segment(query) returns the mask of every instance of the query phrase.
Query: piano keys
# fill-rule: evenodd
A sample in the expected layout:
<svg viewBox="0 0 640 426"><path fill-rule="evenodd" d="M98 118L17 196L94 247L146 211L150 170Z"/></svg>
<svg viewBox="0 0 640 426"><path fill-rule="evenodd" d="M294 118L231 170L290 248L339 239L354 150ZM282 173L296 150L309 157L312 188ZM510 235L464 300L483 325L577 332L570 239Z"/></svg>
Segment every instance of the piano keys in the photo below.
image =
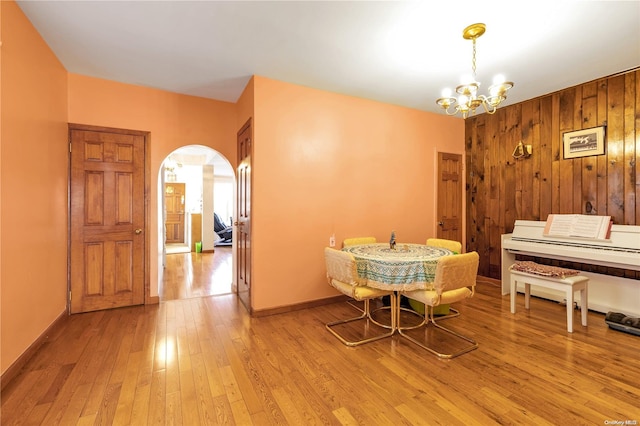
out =
<svg viewBox="0 0 640 426"><path fill-rule="evenodd" d="M512 234L502 234L502 295L509 294L509 267L516 261L516 255L523 255L617 268L635 271L640 271L640 226L630 225L613 225L609 239L600 239L548 236L544 235L546 221L534 221L516 220ZM611 311L623 312L629 315L640 315L640 280L581 271L581 275L590 277L589 292L589 309L604 313ZM561 302L563 299L562 294L543 289L534 292L532 288L532 294L544 298Z"/></svg>

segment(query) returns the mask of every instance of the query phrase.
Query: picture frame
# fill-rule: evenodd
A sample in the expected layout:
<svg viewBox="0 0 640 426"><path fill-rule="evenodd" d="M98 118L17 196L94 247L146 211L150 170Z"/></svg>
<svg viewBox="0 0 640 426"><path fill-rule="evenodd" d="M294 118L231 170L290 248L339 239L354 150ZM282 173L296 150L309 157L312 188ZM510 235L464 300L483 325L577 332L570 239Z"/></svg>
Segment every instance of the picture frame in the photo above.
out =
<svg viewBox="0 0 640 426"><path fill-rule="evenodd" d="M605 126L602 126L592 128L568 132L563 133L563 159L569 159L589 156L602 155L605 153Z"/></svg>

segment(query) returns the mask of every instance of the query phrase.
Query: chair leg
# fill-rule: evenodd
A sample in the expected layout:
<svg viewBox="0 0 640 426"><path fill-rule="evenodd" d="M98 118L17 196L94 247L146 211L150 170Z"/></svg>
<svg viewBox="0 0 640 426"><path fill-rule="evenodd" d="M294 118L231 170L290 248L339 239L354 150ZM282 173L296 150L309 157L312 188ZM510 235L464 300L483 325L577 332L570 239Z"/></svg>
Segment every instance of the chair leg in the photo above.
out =
<svg viewBox="0 0 640 426"><path fill-rule="evenodd" d="M396 298L396 323L398 331L401 333L401 330L407 330L419 328L425 325L428 321L428 317L425 311L425 315L422 315L415 311L411 309L403 308L401 306L401 299L398 294ZM409 312L423 319L419 324L407 326L401 326L400 320L402 311ZM426 305L424 309L427 309Z"/></svg>
<svg viewBox="0 0 640 426"><path fill-rule="evenodd" d="M422 316L412 310L409 310L400 306L400 298L398 294L394 293L395 294L389 295L390 299L390 304L387 306L378 307L378 308L370 312L372 321L379 326L389 329L396 330L399 319L400 312L404 310L405 311L409 311L422 318ZM391 321L389 324L380 322L373 317L375 313L384 310L390 311L391 317Z"/></svg>
<svg viewBox="0 0 640 426"><path fill-rule="evenodd" d="M348 346L356 346L374 341L391 336L395 333L395 319L393 310L391 310L391 323L392 325L391 330L383 334L370 337L366 337L366 333L356 340L348 340L334 329L334 327L340 325L358 321L367 321L367 331L372 327L385 329L386 328L381 326L371 317L370 306L370 299L364 299L364 308L361 315L357 317L331 322L326 324L326 328L344 344ZM392 294L392 303L395 303L395 296Z"/></svg>
<svg viewBox="0 0 640 426"><path fill-rule="evenodd" d="M347 301L347 303L356 309L360 312L364 312L364 309L359 306L354 299L351 299Z"/></svg>
<svg viewBox="0 0 640 426"><path fill-rule="evenodd" d="M349 299L347 302L348 304L352 306L360 312L364 312L364 306L362 306L358 303L364 301L358 301L354 299Z"/></svg>
<svg viewBox="0 0 640 426"><path fill-rule="evenodd" d="M441 358L450 359L471 351L478 347L477 341L444 327L436 322L433 313L433 307L428 306L428 313L429 319L424 321L425 328L429 326L429 322L433 324L433 327L446 332L472 344L468 345L457 351L450 353L439 352L433 348L428 346L422 342L402 332L402 329L399 325L399 332L403 337Z"/></svg>
<svg viewBox="0 0 640 426"><path fill-rule="evenodd" d="M444 315L440 315L437 317L438 321L440 321L453 318L460 316L460 312L457 309L451 308L448 309L453 313L451 313Z"/></svg>

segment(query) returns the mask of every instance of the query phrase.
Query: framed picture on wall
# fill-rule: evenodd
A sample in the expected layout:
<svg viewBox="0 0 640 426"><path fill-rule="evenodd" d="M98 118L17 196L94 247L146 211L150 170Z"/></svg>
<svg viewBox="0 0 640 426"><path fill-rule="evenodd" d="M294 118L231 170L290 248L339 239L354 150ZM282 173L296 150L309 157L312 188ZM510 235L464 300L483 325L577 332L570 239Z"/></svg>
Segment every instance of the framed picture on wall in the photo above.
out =
<svg viewBox="0 0 640 426"><path fill-rule="evenodd" d="M568 159L588 156L601 155L605 154L605 146L604 142L605 134L605 129L604 125L599 127L591 128L577 131L567 132L563 133L563 147L564 159Z"/></svg>

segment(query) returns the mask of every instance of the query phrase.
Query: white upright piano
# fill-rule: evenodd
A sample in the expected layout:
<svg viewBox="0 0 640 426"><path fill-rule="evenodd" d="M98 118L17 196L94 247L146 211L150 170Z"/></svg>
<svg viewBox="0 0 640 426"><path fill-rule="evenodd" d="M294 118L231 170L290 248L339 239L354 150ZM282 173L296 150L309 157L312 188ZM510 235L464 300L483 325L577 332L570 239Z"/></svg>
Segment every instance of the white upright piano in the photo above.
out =
<svg viewBox="0 0 640 426"><path fill-rule="evenodd" d="M502 295L510 293L509 267L515 262L517 254L625 269L627 270L640 271L640 226L628 225L613 225L608 239L596 239L565 237L551 237L544 234L546 222L517 220L512 234L503 234L501 239L502 251L501 257L502 269ZM640 317L640 280L580 271L581 275L588 276L590 280L589 287L588 308L595 311L605 313L612 311ZM548 299L562 302L564 298L562 293L558 293L548 289L536 289L532 287L531 294Z"/></svg>

